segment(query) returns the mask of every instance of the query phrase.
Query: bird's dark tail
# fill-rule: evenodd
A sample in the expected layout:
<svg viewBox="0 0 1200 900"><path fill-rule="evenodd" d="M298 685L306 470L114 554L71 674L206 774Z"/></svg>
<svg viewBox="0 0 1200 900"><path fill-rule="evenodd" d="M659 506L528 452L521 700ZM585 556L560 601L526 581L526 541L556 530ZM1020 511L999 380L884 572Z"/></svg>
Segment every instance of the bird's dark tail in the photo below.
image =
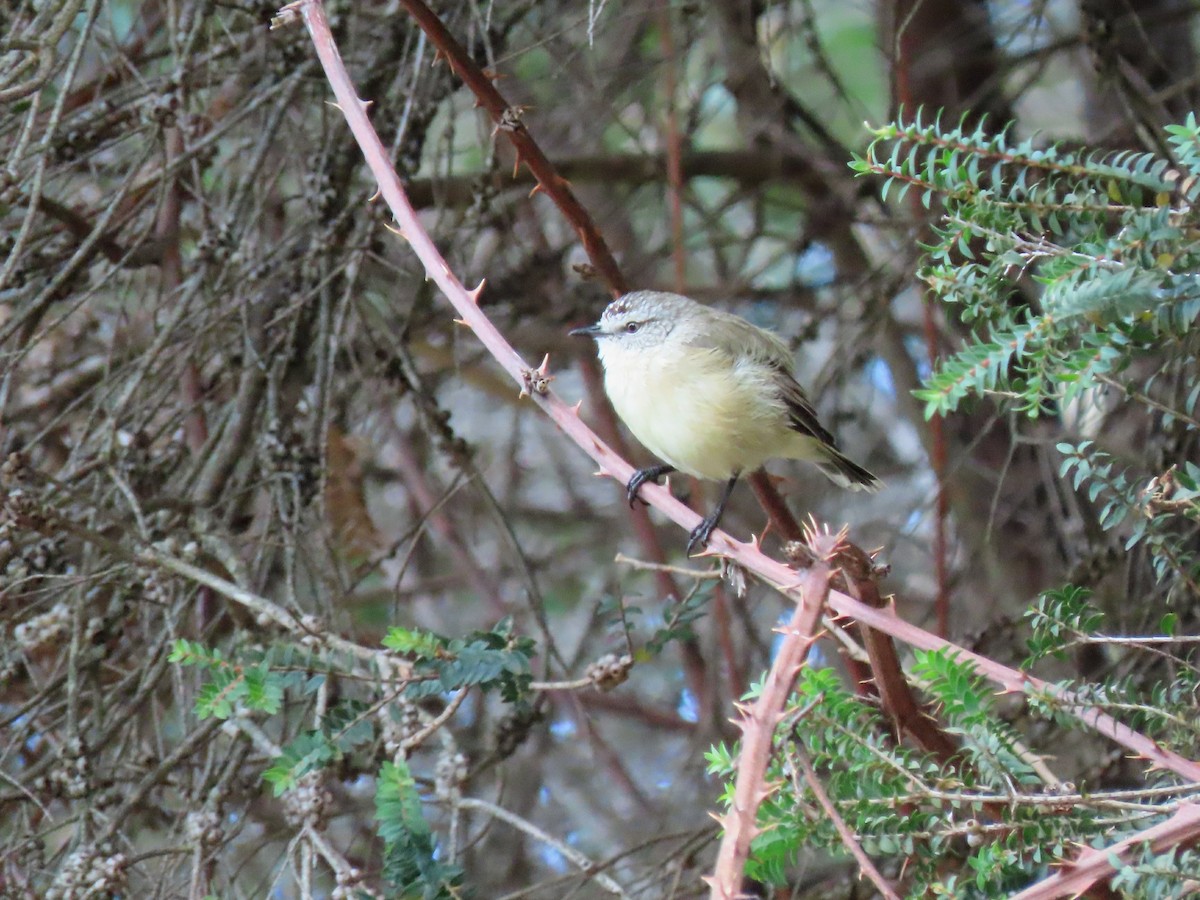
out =
<svg viewBox="0 0 1200 900"><path fill-rule="evenodd" d="M827 454L827 459L816 463L829 478L841 487L851 490L877 491L883 484L871 473L848 458L835 448L825 444L824 450Z"/></svg>

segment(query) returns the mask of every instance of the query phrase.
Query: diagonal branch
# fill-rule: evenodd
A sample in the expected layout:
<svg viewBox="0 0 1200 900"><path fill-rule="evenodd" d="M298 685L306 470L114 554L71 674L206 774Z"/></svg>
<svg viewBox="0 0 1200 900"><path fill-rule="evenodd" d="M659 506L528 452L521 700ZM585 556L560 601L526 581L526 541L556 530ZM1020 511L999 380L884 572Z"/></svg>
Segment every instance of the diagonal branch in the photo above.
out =
<svg viewBox="0 0 1200 900"><path fill-rule="evenodd" d="M1176 846L1194 844L1200 837L1200 804L1187 803L1180 806L1173 816L1162 823L1129 836L1103 849L1085 848L1076 860L1056 874L1013 896L1010 900L1050 900L1061 897L1078 897L1099 881L1112 876L1117 870L1114 861L1128 861L1133 851L1140 846L1148 845L1151 850L1157 853Z"/></svg>
<svg viewBox="0 0 1200 900"><path fill-rule="evenodd" d="M545 192L559 208L575 230L588 256L615 296L629 290L617 264L586 210L528 132L521 119L525 108L510 105L432 10L420 0L400 0L451 67L454 72L472 91L480 105L489 113L498 131L504 133L512 144L517 155L517 168L522 162L526 164L538 182L534 190ZM291 4L285 10L299 5Z"/></svg>
<svg viewBox="0 0 1200 900"><path fill-rule="evenodd" d="M811 762L801 751L796 755L809 787L820 804L833 823L843 843L859 865L860 871L868 877L886 900L899 900L898 896L862 848L856 836L839 812L821 783Z"/></svg>

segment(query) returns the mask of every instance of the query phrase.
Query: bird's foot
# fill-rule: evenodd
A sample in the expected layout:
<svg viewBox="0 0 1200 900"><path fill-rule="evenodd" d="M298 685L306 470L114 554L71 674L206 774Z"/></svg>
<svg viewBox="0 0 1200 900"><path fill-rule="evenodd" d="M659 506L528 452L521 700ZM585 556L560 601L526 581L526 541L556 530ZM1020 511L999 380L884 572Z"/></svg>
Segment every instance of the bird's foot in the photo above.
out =
<svg viewBox="0 0 1200 900"><path fill-rule="evenodd" d="M703 549L707 544L712 533L717 527L739 477L739 473L734 473L728 481L715 509L699 523L695 529L690 533L687 548L687 556L691 557L695 549Z"/></svg>
<svg viewBox="0 0 1200 900"><path fill-rule="evenodd" d="M647 480L657 485L663 476L676 471L673 466L662 464L639 469L635 472L627 484L626 497L631 508L638 498L638 491Z"/></svg>
<svg viewBox="0 0 1200 900"><path fill-rule="evenodd" d="M686 553L689 558L693 556L694 552L705 548L712 533L716 529L720 515L720 511L706 517L690 532Z"/></svg>

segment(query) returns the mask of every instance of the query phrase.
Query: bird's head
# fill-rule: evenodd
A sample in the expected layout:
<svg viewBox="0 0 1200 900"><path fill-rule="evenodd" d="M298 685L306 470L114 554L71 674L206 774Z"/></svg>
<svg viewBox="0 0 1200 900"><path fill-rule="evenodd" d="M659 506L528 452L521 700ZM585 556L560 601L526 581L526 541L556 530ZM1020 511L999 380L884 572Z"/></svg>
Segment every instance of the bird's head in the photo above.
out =
<svg viewBox="0 0 1200 900"><path fill-rule="evenodd" d="M603 348L617 346L628 349L651 348L661 344L682 324L689 322L703 307L682 295L652 291L639 291L626 294L610 303L596 324L572 330L571 335L594 337Z"/></svg>

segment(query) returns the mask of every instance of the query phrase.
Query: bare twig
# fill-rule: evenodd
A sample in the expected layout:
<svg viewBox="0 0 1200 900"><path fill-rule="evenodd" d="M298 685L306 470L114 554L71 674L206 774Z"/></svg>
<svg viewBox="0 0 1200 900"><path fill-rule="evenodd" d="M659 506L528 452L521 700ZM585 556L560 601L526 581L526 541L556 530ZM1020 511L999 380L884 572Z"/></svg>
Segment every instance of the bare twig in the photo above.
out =
<svg viewBox="0 0 1200 900"><path fill-rule="evenodd" d="M578 850L552 836L534 824L495 804L476 798L463 797L455 801L460 808L477 810L485 813L518 829L555 850L581 870L586 875L607 891L619 897L629 897L623 887L610 876L603 872L598 871L595 863Z"/></svg>
<svg viewBox="0 0 1200 900"><path fill-rule="evenodd" d="M899 900L898 896L862 848L857 838L835 807L807 756L798 748L793 755L803 770L805 780L824 811L833 823L844 845L856 861L861 871L876 887L884 898L891 900Z"/></svg>

